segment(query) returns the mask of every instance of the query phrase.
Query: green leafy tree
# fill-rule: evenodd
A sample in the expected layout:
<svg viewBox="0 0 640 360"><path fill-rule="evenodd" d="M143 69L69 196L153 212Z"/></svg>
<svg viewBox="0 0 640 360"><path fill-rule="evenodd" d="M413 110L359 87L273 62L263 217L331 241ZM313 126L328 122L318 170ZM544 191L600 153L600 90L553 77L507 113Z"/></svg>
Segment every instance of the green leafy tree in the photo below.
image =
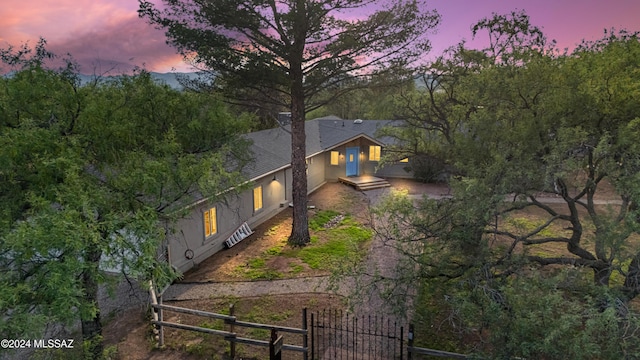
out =
<svg viewBox="0 0 640 360"><path fill-rule="evenodd" d="M406 199L385 204L383 214L394 214L392 224L381 230L394 240L405 260L398 274L404 279L395 283L413 284L419 279L441 286L436 293L447 299L445 306L457 328L478 336L479 342L490 341L482 350L501 358L516 356L543 358L620 358L637 355L632 333L637 330L637 316L627 304L639 294L637 240L639 224L638 150L633 139L637 139L639 78L637 73L640 45L636 34L618 33L592 43L585 43L570 55L556 52L522 12L482 20L473 29L476 35L486 30L491 40L488 49L468 51L463 43L432 65L433 72L425 88L405 96L409 117L406 127L387 130L401 142L396 151L431 156L447 164L451 178L452 199L423 201L416 210ZM532 319L526 317L524 309L518 310L527 295L541 297L529 302ZM555 269L563 268L580 287L561 277L551 276ZM595 349L586 346L585 334L594 339ZM602 192L618 197L603 202ZM545 318L546 329L533 321ZM522 214L535 214L534 221ZM567 299L563 309L561 299Z"/></svg>
<svg viewBox="0 0 640 360"><path fill-rule="evenodd" d="M425 11L423 4L415 0L380 1L360 0L258 0L201 1L197 0L163 1L161 7L147 1L140 1L140 15L165 30L170 42L184 55L216 75L216 82L228 98L238 102L252 101L257 94L291 111L293 194L293 226L289 243L302 246L310 240L307 213L307 181L305 173L305 113L340 96L351 88L342 87L343 91L327 92L323 90L342 85L356 77L370 77L406 68L430 48L426 35L439 21L437 13ZM367 16L358 16L364 11L370 11Z"/></svg>
<svg viewBox="0 0 640 360"><path fill-rule="evenodd" d="M238 140L238 134L245 131L246 124L230 117L220 103L202 95L178 92L154 83L148 73L142 72L134 77L124 76L112 81L97 81L85 87L78 86L73 63L61 71L48 70L42 65L51 55L44 50L42 42L34 55L24 48L19 51L3 50L2 56L6 63L21 66L21 70L0 79L0 201L3 205L0 214L0 305L3 315L0 321L0 334L5 338L40 337L48 325L81 322L83 339L88 343L89 357L96 358L101 355L101 319L98 304L98 288L108 286L123 276L140 280L153 279L166 282L175 276L166 264L158 261L158 249L176 218L183 215L179 210L196 199L215 195L241 182L239 171L245 160L246 144ZM105 274L105 268L120 272L120 277Z"/></svg>

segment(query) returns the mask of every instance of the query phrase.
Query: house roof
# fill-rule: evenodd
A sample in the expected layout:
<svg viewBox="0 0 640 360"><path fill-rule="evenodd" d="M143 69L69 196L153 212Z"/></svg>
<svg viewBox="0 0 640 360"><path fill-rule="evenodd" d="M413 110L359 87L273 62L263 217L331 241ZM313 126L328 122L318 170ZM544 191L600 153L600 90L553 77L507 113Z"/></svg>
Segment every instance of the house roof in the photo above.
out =
<svg viewBox="0 0 640 360"><path fill-rule="evenodd" d="M390 120L344 120L334 116L330 116L311 120L305 122L306 144L306 153L307 157L326 151L358 137L364 136L375 142L385 145L385 141L375 136L377 130L394 122ZM247 166L245 174L247 178L253 180L280 169L290 166L291 160L291 142L290 125L251 133L244 135L253 142L251 148L254 158L253 164Z"/></svg>

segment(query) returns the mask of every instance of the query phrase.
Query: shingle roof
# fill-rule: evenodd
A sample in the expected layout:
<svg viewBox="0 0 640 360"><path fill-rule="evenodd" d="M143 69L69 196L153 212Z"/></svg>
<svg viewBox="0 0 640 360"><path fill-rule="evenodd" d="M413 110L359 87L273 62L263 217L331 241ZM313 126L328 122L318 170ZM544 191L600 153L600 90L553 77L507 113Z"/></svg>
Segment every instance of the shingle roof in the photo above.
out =
<svg viewBox="0 0 640 360"><path fill-rule="evenodd" d="M310 156L332 148L345 142L363 135L384 143L381 139L376 138L375 133L381 127L390 124L394 121L386 120L364 120L360 121L344 120L334 116L310 120L305 122L306 142L306 155ZM291 142L290 125L251 133L244 136L253 141L251 148L254 158L253 164L249 165L245 171L247 178L253 180L281 168L289 166L291 161Z"/></svg>
<svg viewBox="0 0 640 360"><path fill-rule="evenodd" d="M247 134L244 136L253 142L249 150L253 153L253 162L245 168L245 176L251 180L274 171L285 166L291 162L291 136L289 132L281 128L273 128L275 129L264 130Z"/></svg>
<svg viewBox="0 0 640 360"><path fill-rule="evenodd" d="M379 128L387 125L392 122L388 120L363 120L359 121L335 119L322 119L312 120L316 121L320 130L320 138L322 145L322 150L327 150L354 138L364 135L376 140L381 141L376 136L376 132Z"/></svg>

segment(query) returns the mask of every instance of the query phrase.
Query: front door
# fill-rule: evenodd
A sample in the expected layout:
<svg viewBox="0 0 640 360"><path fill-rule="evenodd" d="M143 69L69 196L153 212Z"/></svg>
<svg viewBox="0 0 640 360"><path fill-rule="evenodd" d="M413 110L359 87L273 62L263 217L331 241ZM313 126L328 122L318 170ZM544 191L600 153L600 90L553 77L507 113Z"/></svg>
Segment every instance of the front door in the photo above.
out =
<svg viewBox="0 0 640 360"><path fill-rule="evenodd" d="M359 147L351 147L346 149L346 176L358 176L359 174Z"/></svg>

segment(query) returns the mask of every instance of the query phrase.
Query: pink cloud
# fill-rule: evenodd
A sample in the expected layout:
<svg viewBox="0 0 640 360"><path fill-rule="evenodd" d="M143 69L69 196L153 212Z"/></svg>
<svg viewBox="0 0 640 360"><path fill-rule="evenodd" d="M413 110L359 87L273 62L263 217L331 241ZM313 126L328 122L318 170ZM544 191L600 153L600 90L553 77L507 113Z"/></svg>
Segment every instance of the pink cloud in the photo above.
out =
<svg viewBox="0 0 640 360"><path fill-rule="evenodd" d="M110 22L99 28L91 29L59 41L50 41L50 49L57 53L68 52L82 65L81 72L102 72L106 71L119 72L128 72L135 66L146 68L153 71L169 71L172 63L179 66L181 57L177 55L174 49L166 45L164 33L154 28L135 15L129 15L119 18L112 18Z"/></svg>
<svg viewBox="0 0 640 360"><path fill-rule="evenodd" d="M54 2L43 0L16 1L11 7L3 7L0 11L0 47L11 45L17 46L27 41L32 47L40 37L46 38L48 45L48 49L59 55L70 53L81 66L81 71L86 73L110 71L115 72L128 72L135 66L144 67L153 71L169 71L173 68L183 71L188 71L188 67L170 46L166 45L164 33L155 29L137 16L138 2L130 0L61 0Z"/></svg>
<svg viewBox="0 0 640 360"><path fill-rule="evenodd" d="M530 17L532 24L542 28L549 40L557 40L559 49L567 48L572 49L584 39L593 40L603 37L603 29L613 27L617 29L640 30L638 19L640 12L640 1L634 0L612 0L608 1L592 0L585 0L578 2L569 2L557 0L539 0L535 2L527 0L480 0L476 1L460 0L430 0L429 5L435 8L442 16L442 21L437 35L432 37L434 48L429 56L434 56L439 54L448 47L457 44L461 39L471 40L471 26L484 17L490 17L493 12L504 14L516 10L525 10Z"/></svg>

